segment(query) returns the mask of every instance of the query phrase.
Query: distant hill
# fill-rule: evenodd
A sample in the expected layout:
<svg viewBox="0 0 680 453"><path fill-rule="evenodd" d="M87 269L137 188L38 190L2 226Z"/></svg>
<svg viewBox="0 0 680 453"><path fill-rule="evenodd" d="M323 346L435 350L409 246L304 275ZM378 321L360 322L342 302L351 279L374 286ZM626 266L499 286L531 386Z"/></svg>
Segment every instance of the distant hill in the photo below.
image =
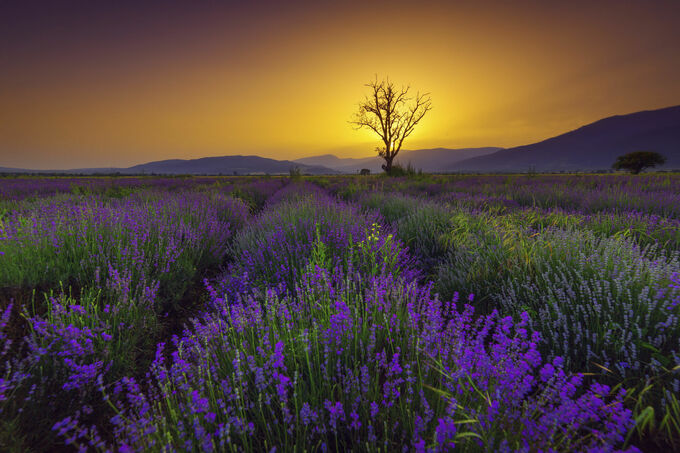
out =
<svg viewBox="0 0 680 453"><path fill-rule="evenodd" d="M337 171L326 167L315 165L306 165L285 160L278 160L254 156L238 156L211 157L187 160L179 159L156 161L125 168L87 168L64 170L35 170L8 168L0 167L0 172L13 173L54 173L77 174L94 174L109 173L132 174L184 174L231 175L236 174L240 175L257 174L287 174L293 168L298 167L303 174L331 174L338 173Z"/></svg>
<svg viewBox="0 0 680 453"><path fill-rule="evenodd" d="M294 162L305 165L322 166L335 169L347 166L358 165L362 162L373 160L373 158L340 158L332 154L326 154L322 155L296 159Z"/></svg>
<svg viewBox="0 0 680 453"><path fill-rule="evenodd" d="M412 150L403 150L397 155L396 162L405 166L410 163L414 168L427 172L437 172L448 171L456 163L472 157L481 156L496 152L502 149L497 147L488 147L484 148L475 148L453 149L443 148ZM296 160L295 162L303 164L324 166L345 173L356 173L365 167L375 173L381 171L384 160L377 156L365 158L340 158L331 154L326 154Z"/></svg>
<svg viewBox="0 0 680 453"><path fill-rule="evenodd" d="M533 168L537 171L567 171L609 169L619 155L638 150L646 150L658 152L666 156L667 162L664 168L680 168L680 105L661 109L609 117L587 125L573 131L537 143L506 149L484 156L472 158L453 165L455 171L477 171L482 172L505 171L511 172L524 171Z"/></svg>
<svg viewBox="0 0 680 453"><path fill-rule="evenodd" d="M131 167L121 170L121 173L147 173L170 174L225 174L230 175L235 173L240 175L261 173L278 174L284 174L289 173L290 169L296 167L300 169L302 173L311 174L328 174L337 173L335 170L317 165L309 165L283 160L278 160L254 156L239 156L211 157L187 160L176 159L152 162Z"/></svg>

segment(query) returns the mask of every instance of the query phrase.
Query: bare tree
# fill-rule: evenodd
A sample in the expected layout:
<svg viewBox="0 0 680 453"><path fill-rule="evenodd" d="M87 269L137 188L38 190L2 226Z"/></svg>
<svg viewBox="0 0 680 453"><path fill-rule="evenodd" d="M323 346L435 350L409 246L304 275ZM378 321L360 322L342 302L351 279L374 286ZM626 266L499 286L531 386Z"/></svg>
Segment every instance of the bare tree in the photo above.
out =
<svg viewBox="0 0 680 453"><path fill-rule="evenodd" d="M386 162L381 166L387 173L391 172L394 159L399 152L405 140L413 131L415 127L432 107L429 93L420 94L419 92L413 97L409 96L410 86L398 88L388 79L380 80L376 79L365 86L372 90L359 105L358 111L350 122L358 129L365 127L376 133L384 144L375 149Z"/></svg>

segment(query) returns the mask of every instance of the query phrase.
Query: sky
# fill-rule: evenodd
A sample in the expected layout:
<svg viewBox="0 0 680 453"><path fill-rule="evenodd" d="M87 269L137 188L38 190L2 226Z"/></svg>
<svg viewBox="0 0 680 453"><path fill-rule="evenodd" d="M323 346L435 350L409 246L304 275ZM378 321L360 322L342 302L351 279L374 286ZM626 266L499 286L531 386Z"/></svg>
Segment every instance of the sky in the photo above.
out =
<svg viewBox="0 0 680 453"><path fill-rule="evenodd" d="M539 141L605 117L680 104L680 1L528 1L325 1L216 2L12 1L0 1L0 166L40 169L129 166L155 160L242 154L253 154L279 159L291 159L330 152L342 157L368 157L379 142L369 131L355 131L348 122L367 90L364 84L378 76L431 94L433 108L404 145L405 149L437 147L515 146Z"/></svg>

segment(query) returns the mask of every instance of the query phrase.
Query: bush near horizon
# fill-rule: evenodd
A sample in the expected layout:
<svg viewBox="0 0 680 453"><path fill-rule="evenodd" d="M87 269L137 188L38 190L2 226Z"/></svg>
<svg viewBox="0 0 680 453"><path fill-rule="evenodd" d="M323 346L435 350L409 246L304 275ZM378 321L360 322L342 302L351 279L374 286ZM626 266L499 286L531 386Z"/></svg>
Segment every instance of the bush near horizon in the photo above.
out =
<svg viewBox="0 0 680 453"><path fill-rule="evenodd" d="M666 160L666 157L658 153L650 151L636 151L618 157L612 167L614 170L626 170L633 174L638 174L647 168L651 168L665 164Z"/></svg>

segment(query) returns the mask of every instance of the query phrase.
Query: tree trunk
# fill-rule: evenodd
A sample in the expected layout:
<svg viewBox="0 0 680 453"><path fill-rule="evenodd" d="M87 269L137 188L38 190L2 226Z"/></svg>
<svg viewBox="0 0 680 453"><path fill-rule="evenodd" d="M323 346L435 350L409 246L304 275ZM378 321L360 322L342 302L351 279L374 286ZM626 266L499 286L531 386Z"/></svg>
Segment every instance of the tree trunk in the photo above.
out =
<svg viewBox="0 0 680 453"><path fill-rule="evenodd" d="M390 158L385 157L385 164L382 165L382 169L387 173L389 174L390 173L392 169L392 165L393 159L392 157Z"/></svg>

